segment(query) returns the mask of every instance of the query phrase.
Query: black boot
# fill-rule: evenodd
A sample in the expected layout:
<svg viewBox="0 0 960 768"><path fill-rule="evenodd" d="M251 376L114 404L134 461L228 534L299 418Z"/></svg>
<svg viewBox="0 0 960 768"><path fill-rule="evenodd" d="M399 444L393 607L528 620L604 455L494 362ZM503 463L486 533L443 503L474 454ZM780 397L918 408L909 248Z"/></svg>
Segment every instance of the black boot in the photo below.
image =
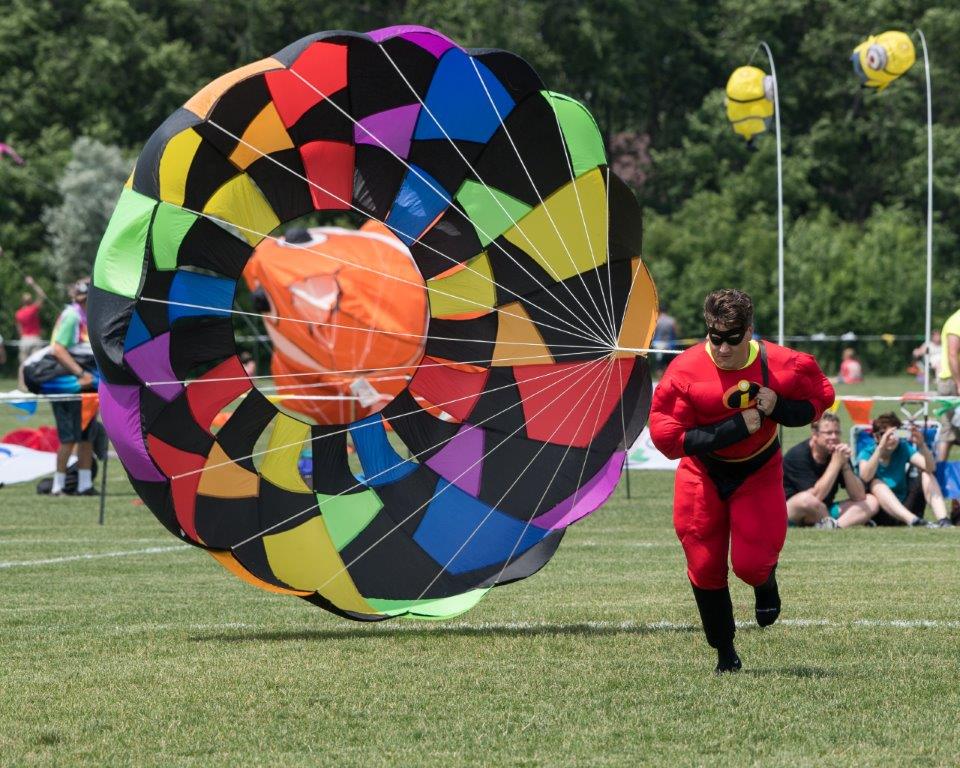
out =
<svg viewBox="0 0 960 768"><path fill-rule="evenodd" d="M727 647L718 649L718 661L714 672L719 675L725 672L736 672L740 671L742 664L740 659L732 643Z"/></svg>
<svg viewBox="0 0 960 768"><path fill-rule="evenodd" d="M781 608L781 603L775 574L776 566L773 567L768 578L764 584L754 587L755 595L755 616L759 627L765 627L773 624L779 616Z"/></svg>
<svg viewBox="0 0 960 768"><path fill-rule="evenodd" d="M693 590L708 644L718 651L718 661L715 671L719 674L725 672L734 672L740 670L741 663L733 644L735 629L731 597L727 587L715 590L702 589L692 585Z"/></svg>

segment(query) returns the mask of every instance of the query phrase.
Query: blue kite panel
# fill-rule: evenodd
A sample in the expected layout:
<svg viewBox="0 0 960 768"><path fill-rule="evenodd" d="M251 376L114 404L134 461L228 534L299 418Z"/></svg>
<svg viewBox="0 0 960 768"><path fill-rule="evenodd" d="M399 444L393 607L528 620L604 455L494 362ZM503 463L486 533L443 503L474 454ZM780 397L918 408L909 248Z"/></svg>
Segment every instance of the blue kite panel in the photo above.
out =
<svg viewBox="0 0 960 768"><path fill-rule="evenodd" d="M132 315L130 323L128 327L124 342L124 351L126 352L150 340L152 336L142 320L138 312L135 311Z"/></svg>
<svg viewBox="0 0 960 768"><path fill-rule="evenodd" d="M452 48L442 57L435 72L425 99L426 109L421 110L413 139L450 139L486 143L514 107L514 101L491 71L482 63L474 60L460 49Z"/></svg>
<svg viewBox="0 0 960 768"><path fill-rule="evenodd" d="M421 168L411 165L385 222L406 245L413 243L420 235L449 204L450 194L445 191L442 185Z"/></svg>
<svg viewBox="0 0 960 768"><path fill-rule="evenodd" d="M371 487L378 487L396 482L417 469L418 463L401 457L389 443L381 415L375 414L351 424L349 428L352 440L363 470L362 482Z"/></svg>
<svg viewBox="0 0 960 768"><path fill-rule="evenodd" d="M424 517L414 535L414 540L435 560L453 574L461 573L502 563L509 557L515 558L543 539L550 532L526 523L496 510L441 478Z"/></svg>
<svg viewBox="0 0 960 768"><path fill-rule="evenodd" d="M178 270L172 282L169 292L169 320L171 324L178 319L186 317L203 316L229 317L233 301L236 284L233 280L211 276L184 270Z"/></svg>

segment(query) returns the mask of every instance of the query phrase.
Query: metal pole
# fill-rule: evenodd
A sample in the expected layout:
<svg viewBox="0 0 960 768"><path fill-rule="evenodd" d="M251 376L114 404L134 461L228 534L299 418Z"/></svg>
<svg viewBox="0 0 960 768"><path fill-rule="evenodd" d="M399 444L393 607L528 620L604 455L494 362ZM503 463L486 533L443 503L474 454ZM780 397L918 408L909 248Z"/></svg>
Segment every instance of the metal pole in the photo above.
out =
<svg viewBox="0 0 960 768"><path fill-rule="evenodd" d="M99 519L99 524L104 526L105 520L105 513L107 473L109 458L109 442L106 451L104 455L102 467L100 500Z"/></svg>
<svg viewBox="0 0 960 768"><path fill-rule="evenodd" d="M779 88L774 61L771 50L765 42L760 43L767 55L773 81L777 168L777 211L778 233L778 344L782 346L784 342L784 232L783 209L782 156L779 98Z"/></svg>
<svg viewBox="0 0 960 768"><path fill-rule="evenodd" d="M924 34L921 30L917 29L917 33L921 42L923 52L926 87L927 127L927 229L926 252L927 265L926 284L925 350L924 361L924 374L923 379L924 391L929 391L929 348L931 335L932 309L932 274L933 252L933 142L931 76L928 52Z"/></svg>

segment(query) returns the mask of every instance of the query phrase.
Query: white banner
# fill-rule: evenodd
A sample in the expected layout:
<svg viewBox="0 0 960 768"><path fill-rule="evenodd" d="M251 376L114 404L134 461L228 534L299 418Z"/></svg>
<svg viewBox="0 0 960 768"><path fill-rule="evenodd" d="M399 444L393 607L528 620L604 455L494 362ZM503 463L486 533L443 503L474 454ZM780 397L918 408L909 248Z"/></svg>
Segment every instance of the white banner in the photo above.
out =
<svg viewBox="0 0 960 768"><path fill-rule="evenodd" d="M628 453L627 468L635 470L647 469L668 470L676 470L680 460L671 460L666 457L653 445L648 427L646 426Z"/></svg>
<svg viewBox="0 0 960 768"><path fill-rule="evenodd" d="M56 468L56 454L52 452L39 451L19 445L4 443L0 443L0 483L7 485L29 481L47 475L53 474Z"/></svg>

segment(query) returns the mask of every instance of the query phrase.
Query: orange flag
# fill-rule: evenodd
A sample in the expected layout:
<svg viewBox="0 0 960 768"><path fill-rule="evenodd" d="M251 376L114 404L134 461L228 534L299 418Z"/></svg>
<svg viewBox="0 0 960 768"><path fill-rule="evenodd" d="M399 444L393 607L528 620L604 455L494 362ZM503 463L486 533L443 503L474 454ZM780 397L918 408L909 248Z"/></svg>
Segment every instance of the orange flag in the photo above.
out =
<svg viewBox="0 0 960 768"><path fill-rule="evenodd" d="M855 400L847 399L843 400L844 405L851 418L855 424L871 424L871 412L873 404L872 399L865 398Z"/></svg>
<svg viewBox="0 0 960 768"><path fill-rule="evenodd" d="M84 393L81 397L81 427L84 431L96 416L99 409L99 395L96 393Z"/></svg>

